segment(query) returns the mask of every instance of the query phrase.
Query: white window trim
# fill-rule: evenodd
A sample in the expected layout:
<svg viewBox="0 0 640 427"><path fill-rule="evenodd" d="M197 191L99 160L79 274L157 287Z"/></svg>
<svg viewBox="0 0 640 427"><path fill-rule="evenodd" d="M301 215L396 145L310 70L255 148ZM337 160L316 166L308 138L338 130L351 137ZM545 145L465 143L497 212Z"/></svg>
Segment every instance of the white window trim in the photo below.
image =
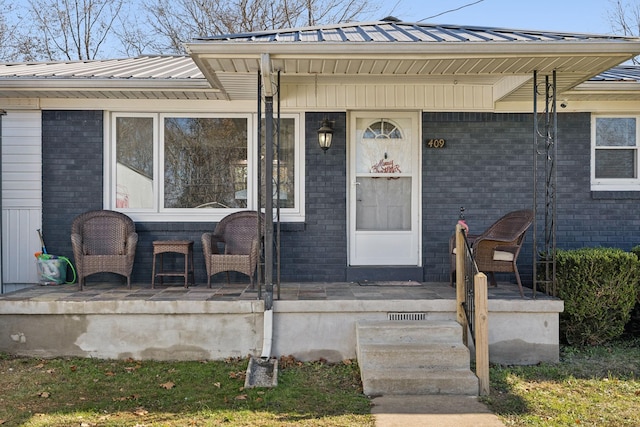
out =
<svg viewBox="0 0 640 427"><path fill-rule="evenodd" d="M135 221L154 222L217 222L229 214L243 209L185 209L165 208L161 205L163 189L160 185L160 166L164 160L164 154L160 147L163 131L162 125L164 117L247 117L249 129L255 130L248 133L248 192L251 196L246 209L255 210L257 206L257 189L255 184L257 180L257 114L247 113L204 113L192 112L188 113L176 112L135 112L105 111L104 130L104 157L103 202L104 209L111 209L125 213ZM116 153L114 141L116 117L152 117L154 121L154 178L153 182L154 200L154 209L130 209L116 208L116 164L115 157ZM280 208L280 218L281 222L305 222L305 137L304 120L300 113L279 114L282 119L291 118L295 119L296 148L294 157L295 167L295 190L296 206L292 208Z"/></svg>
<svg viewBox="0 0 640 427"><path fill-rule="evenodd" d="M630 114L619 114L597 115L593 114L591 118L591 140L590 171L591 191L640 191L640 115ZM636 118L636 144L635 149L637 154L636 167L637 169L636 174L637 178L630 179L610 178L596 178L595 174L596 166L596 122L598 118ZM628 149L634 147L622 147ZM608 149L604 147L600 149Z"/></svg>

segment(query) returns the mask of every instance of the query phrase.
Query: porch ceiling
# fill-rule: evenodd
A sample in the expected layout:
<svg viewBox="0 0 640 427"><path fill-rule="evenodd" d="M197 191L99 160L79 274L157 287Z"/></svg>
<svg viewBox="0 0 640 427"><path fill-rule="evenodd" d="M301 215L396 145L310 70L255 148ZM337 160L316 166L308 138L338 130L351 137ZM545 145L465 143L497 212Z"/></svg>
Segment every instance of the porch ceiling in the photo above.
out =
<svg viewBox="0 0 640 427"><path fill-rule="evenodd" d="M381 77L394 77L394 84L408 77L416 77L431 82L434 77L448 77L462 84L483 77L483 84L494 86L494 101L530 99L533 90L531 79L535 70L540 75L550 75L555 70L557 74L557 87L560 92L568 90L596 75L640 54L640 38L509 29L402 22L391 16L381 21L330 25L217 36L199 39L187 44L187 50L212 86L220 89L228 99L256 99L256 87L247 81L260 70L265 74L275 75L279 71L283 80L292 76L326 76L332 78L354 76L374 82Z"/></svg>
<svg viewBox="0 0 640 427"><path fill-rule="evenodd" d="M373 82L381 78L395 77L396 81L410 77L427 82L448 77L460 83L472 82L494 86L495 101L518 101L531 99L533 71L542 76L557 72L557 87L559 93L569 90L592 77L629 59L640 53L640 42L629 43L611 42L576 42L559 44L539 43L505 44L486 46L476 42L471 46L457 45L455 49L432 48L385 44L360 46L316 44L305 45L303 49L293 49L287 45L274 46L266 44L235 45L231 46L227 43L204 42L187 45L191 55L213 87L218 88L227 99L236 100L256 99L256 75L264 64L263 55L268 53L270 71L274 76L279 71L283 80L292 76L358 77L366 78Z"/></svg>

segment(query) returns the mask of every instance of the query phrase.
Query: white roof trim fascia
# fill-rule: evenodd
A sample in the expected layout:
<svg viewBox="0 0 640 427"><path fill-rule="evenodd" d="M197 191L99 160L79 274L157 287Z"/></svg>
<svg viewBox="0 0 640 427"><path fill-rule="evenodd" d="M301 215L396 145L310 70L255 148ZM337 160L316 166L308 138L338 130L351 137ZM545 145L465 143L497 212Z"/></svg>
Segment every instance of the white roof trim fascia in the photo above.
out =
<svg viewBox="0 0 640 427"><path fill-rule="evenodd" d="M610 92L639 91L640 91L640 82L632 81L612 81L608 82L594 81L587 81L576 86L573 91L581 93L588 91L596 93L605 91Z"/></svg>
<svg viewBox="0 0 640 427"><path fill-rule="evenodd" d="M156 89L183 91L187 90L200 91L205 90L209 91L220 92L220 90L212 87L205 78L198 80L180 80L162 79L134 80L68 77L66 78L44 77L21 77L17 78L5 77L0 77L3 89L23 89L27 90L56 89L111 90L158 90Z"/></svg>
<svg viewBox="0 0 640 427"><path fill-rule="evenodd" d="M632 57L640 54L640 38L635 41L596 41L592 40L580 41L511 42L455 42L445 43L361 42L336 43L332 42L296 42L287 44L275 42L199 42L186 44L187 51L193 56L198 55L206 56L210 55L239 58L243 55L259 55L266 52L272 55L293 55L305 57L333 57L344 55L364 55L369 57L382 58L404 57L413 54L423 57L437 54L452 57L468 56L473 57L480 57L488 55L513 56L532 55L564 54L569 55L602 53Z"/></svg>
<svg viewBox="0 0 640 427"><path fill-rule="evenodd" d="M132 92L197 92L222 94L223 92L219 89L211 87L208 81L204 78L200 81L160 80L120 80L95 78L89 79L45 77L30 77L10 78L2 77L2 90L13 90L25 92L58 91L108 92L112 91L117 92L127 91Z"/></svg>
<svg viewBox="0 0 640 427"><path fill-rule="evenodd" d="M191 58L199 69L200 69L206 80L209 87L212 85L219 89L215 89L218 90L225 100L230 100L231 98L228 92L224 88L224 86L219 79L216 74L215 70L212 69L208 61L204 60L199 56L191 55ZM211 85L208 83L211 82Z"/></svg>

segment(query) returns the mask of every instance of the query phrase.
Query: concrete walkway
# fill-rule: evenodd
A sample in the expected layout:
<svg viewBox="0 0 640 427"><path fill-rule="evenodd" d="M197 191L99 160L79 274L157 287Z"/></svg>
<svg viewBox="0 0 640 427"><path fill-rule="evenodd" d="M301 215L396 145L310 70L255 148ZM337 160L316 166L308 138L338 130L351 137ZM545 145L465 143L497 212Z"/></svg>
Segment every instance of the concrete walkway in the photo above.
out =
<svg viewBox="0 0 640 427"><path fill-rule="evenodd" d="M474 396L415 395L410 396L382 396L373 399L372 413L375 418L375 427L505 427L504 423Z"/></svg>

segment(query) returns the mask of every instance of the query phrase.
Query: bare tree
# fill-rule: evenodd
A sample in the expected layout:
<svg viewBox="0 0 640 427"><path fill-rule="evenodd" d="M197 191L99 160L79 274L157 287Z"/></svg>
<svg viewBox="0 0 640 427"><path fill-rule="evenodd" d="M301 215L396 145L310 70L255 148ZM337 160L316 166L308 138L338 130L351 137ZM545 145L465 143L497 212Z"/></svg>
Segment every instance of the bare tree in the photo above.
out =
<svg viewBox="0 0 640 427"><path fill-rule="evenodd" d="M636 1L631 1L609 0L612 7L608 12L608 16L611 27L614 34L637 37L640 36L640 2ZM631 60L635 64L639 64L640 60L637 57Z"/></svg>
<svg viewBox="0 0 640 427"><path fill-rule="evenodd" d="M135 51L143 46L157 53L184 53L183 43L199 37L283 28L289 28L328 23L347 22L375 12L380 8L370 0L200 0L143 0L142 7L146 14L146 23L130 22L122 27L132 30L143 25L147 28L146 32L137 31L138 37L123 37L122 41L128 51ZM137 45L131 43L131 40L139 41L143 33L145 38L144 42Z"/></svg>
<svg viewBox="0 0 640 427"><path fill-rule="evenodd" d="M30 15L33 23L33 28L28 39L33 40L27 45L33 48L37 47L42 51L35 53L49 60L59 59L78 60L94 59L100 56L102 48L110 41L110 37L114 36L113 32L116 19L123 5L123 0L29 0Z"/></svg>
<svg viewBox="0 0 640 427"><path fill-rule="evenodd" d="M30 0L26 3L0 0L0 61L87 60L112 57L114 53L130 56L145 54L184 54L183 44L195 38L226 34L344 22L355 20L369 19L380 10L379 0L128 0Z"/></svg>
<svg viewBox="0 0 640 427"><path fill-rule="evenodd" d="M4 46L6 47L11 44L11 40L12 32L8 20L8 12L6 9L4 1L0 1L0 46ZM2 56L6 57L8 56L8 52L2 52Z"/></svg>
<svg viewBox="0 0 640 427"><path fill-rule="evenodd" d="M25 50L25 45L29 45L29 41L23 37L20 31L23 25L23 19L19 13L17 5L13 3L8 3L4 0L0 0L0 61L10 62L22 60L33 60L30 56L25 57L23 53Z"/></svg>

